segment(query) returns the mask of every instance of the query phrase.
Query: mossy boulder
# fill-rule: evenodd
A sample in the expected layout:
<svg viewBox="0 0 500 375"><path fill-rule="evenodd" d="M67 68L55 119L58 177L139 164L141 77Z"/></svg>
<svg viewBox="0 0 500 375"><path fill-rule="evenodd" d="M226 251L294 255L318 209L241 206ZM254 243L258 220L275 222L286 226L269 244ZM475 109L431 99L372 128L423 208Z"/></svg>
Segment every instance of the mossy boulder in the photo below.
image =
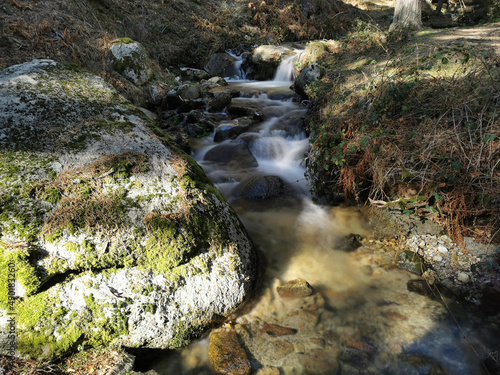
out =
<svg viewBox="0 0 500 375"><path fill-rule="evenodd" d="M297 93L303 97L307 97L307 90L310 85L318 81L322 78L324 74L324 70L319 63L315 62L309 65L303 69L295 79L294 84L294 89Z"/></svg>
<svg viewBox="0 0 500 375"><path fill-rule="evenodd" d="M153 76L153 68L152 63L144 46L141 44L128 38L114 40L108 52L108 57L113 68L116 71L138 86L142 85L150 81Z"/></svg>
<svg viewBox="0 0 500 375"><path fill-rule="evenodd" d="M251 61L250 61L256 72L255 79L260 80L268 80L272 79L275 75L278 67L282 61L282 57L288 54L292 54L293 52L285 47L281 46L267 45L261 45L254 49L252 54Z"/></svg>
<svg viewBox="0 0 500 375"><path fill-rule="evenodd" d="M185 345L215 321L234 311L252 287L256 270L254 248L237 216L197 164L167 139L154 123L102 79L87 72L49 60L34 60L28 63L13 66L0 73L0 297L0 342L6 340L8 317L15 313L18 355L40 358L52 358L82 347L98 346L112 343L128 347L175 348Z"/></svg>
<svg viewBox="0 0 500 375"><path fill-rule="evenodd" d="M309 65L322 59L328 54L328 50L327 46L324 42L320 41L315 41L309 43L301 55L300 55L296 65L297 73L302 69Z"/></svg>

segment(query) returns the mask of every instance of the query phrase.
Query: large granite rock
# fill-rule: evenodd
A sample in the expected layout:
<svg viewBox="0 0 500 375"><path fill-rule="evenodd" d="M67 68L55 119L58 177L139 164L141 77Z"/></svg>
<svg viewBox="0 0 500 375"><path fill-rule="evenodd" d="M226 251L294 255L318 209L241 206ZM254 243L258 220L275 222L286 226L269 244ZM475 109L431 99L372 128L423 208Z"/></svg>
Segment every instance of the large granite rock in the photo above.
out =
<svg viewBox="0 0 500 375"><path fill-rule="evenodd" d="M150 81L153 76L153 70L152 63L148 56L146 49L139 43L128 38L122 38L113 41L108 53L108 57L114 70L121 74L136 85L142 85Z"/></svg>
<svg viewBox="0 0 500 375"><path fill-rule="evenodd" d="M6 342L10 316L15 316L18 355L48 359L75 350L79 346L97 346L111 343L129 347L176 348L185 345L216 320L233 312L253 285L255 270L254 249L239 219L197 164L168 140L155 124L99 77L49 60L35 60L0 71L0 333L0 342Z"/></svg>
<svg viewBox="0 0 500 375"><path fill-rule="evenodd" d="M234 77L238 76L239 72L235 65L236 58L227 53L216 53L211 57L204 68L211 76L226 77Z"/></svg>
<svg viewBox="0 0 500 375"><path fill-rule="evenodd" d="M252 54L251 63L254 68L256 72L255 79L260 80L268 80L273 78L276 73L276 71L281 62L283 56L293 53L285 47L281 46L269 45L261 45L254 49Z"/></svg>

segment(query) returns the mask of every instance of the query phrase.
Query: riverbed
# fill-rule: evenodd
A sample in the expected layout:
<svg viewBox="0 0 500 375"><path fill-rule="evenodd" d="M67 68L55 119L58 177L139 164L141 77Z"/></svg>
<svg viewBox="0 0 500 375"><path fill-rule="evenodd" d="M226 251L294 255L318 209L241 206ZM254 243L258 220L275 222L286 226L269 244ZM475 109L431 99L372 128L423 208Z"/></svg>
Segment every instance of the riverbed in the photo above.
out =
<svg viewBox="0 0 500 375"><path fill-rule="evenodd" d="M439 298L409 291L408 283L423 280L417 275L397 267L398 244L394 236L379 237L368 223L368 215L364 208L323 206L313 202L305 176L304 157L308 148L308 140L301 121L307 110L290 88L291 82L286 74L274 81L262 82L238 80L230 82L230 90L242 93L231 103L251 106L262 111L262 120L236 137L214 143L214 133L192 142L193 156L206 172L237 212L259 250L262 266L259 287L253 299L220 329L235 331L247 353L254 373L265 374L489 374L481 361L498 348L497 325L485 317L467 315L466 309L445 303ZM213 374L208 357L209 333L185 349L165 353L145 367L156 370L161 374ZM238 168L239 163L218 162L206 159L206 154L216 147L243 143L256 159L258 165L250 168ZM280 287L297 280L305 281L312 291L308 295L284 296L279 293ZM223 111L219 116L222 126L235 117ZM254 190L248 185L257 178L261 181ZM268 183L271 177L274 185L270 188Z"/></svg>

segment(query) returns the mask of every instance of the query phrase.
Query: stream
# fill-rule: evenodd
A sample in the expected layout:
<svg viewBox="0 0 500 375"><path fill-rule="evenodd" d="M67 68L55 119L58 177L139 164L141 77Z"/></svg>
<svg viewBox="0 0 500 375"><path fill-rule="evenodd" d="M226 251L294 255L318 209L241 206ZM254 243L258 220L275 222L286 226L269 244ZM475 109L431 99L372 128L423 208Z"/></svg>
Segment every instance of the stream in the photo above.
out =
<svg viewBox="0 0 500 375"><path fill-rule="evenodd" d="M214 142L214 134L193 141L194 157L237 212L259 250L263 267L258 293L240 314L225 325L237 332L249 355L253 373L263 374L459 374L464 375L489 374L480 363L488 351L498 347L498 340L482 317L474 316L457 317L458 313L451 314L442 302L408 291L407 283L420 277L392 266L387 247L391 245L391 238L384 241L377 240L362 209L322 206L313 203L304 174L303 158L308 146L308 139L302 127L302 118L307 112L290 88L293 64L280 68L274 81L261 82L238 79L229 81L230 88L241 92L241 96L234 98L231 105L253 108L262 113L263 119L236 138ZM209 334L184 349L168 352L145 366L162 374L213 374L208 359ZM235 147L243 145L250 150L258 165L250 167L242 161L220 162L209 156L216 147ZM278 287L297 279L305 280L312 288L312 294L286 298L278 293ZM226 111L219 114L221 126L231 126L233 118ZM360 241L356 249L346 249L346 240Z"/></svg>

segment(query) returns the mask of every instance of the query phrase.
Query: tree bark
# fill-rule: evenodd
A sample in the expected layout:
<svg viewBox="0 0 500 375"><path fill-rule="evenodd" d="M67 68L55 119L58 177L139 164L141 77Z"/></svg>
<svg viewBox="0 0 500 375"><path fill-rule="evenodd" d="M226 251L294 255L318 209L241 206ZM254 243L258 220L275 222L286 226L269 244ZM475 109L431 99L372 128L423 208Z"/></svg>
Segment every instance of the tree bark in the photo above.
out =
<svg viewBox="0 0 500 375"><path fill-rule="evenodd" d="M416 30L421 29L422 25L421 16L421 9L420 0L396 0L395 12L394 13L394 18L389 30L390 32L399 31Z"/></svg>

